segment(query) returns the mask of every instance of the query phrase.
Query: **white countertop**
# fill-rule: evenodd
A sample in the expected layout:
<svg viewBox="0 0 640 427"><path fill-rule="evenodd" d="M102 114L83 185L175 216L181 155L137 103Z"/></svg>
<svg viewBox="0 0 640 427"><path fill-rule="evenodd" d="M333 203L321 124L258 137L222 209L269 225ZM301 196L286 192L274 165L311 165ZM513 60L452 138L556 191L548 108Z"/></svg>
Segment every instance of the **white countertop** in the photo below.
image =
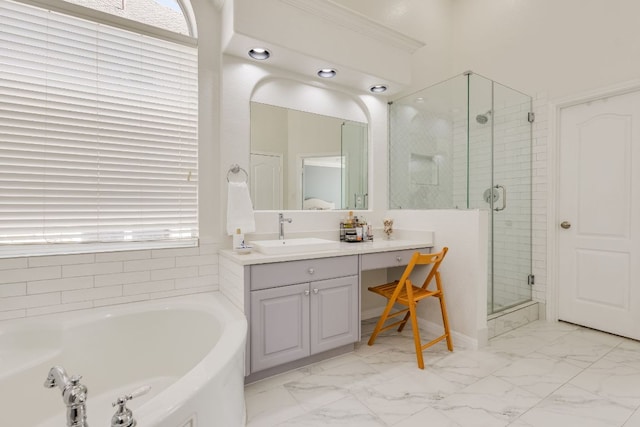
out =
<svg viewBox="0 0 640 427"><path fill-rule="evenodd" d="M424 248L433 246L433 233L420 233L424 235L419 240L399 239L385 240L387 239L378 239L371 242L360 242L356 243L336 242L338 247L335 249L311 252L304 252L292 254L265 255L255 250L247 254L239 254L230 249L219 250L219 254L241 265L247 265L271 263L307 259L311 259L372 253L385 252L399 250Z"/></svg>

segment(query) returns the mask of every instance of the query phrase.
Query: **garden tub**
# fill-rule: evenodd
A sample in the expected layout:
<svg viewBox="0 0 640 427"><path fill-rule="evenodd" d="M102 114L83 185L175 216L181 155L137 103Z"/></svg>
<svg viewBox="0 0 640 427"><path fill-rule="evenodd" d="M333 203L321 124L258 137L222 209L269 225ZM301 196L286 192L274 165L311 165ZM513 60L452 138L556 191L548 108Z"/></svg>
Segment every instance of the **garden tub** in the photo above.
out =
<svg viewBox="0 0 640 427"><path fill-rule="evenodd" d="M245 421L244 390L244 355L247 326L245 316L219 292L149 301L0 322L0 401L3 407L2 424L9 426L58 427L66 425L66 410L59 388L45 388L44 383L50 368L57 365L64 368L69 376L82 375L81 383L87 387L87 421L90 426L108 426L115 411L111 404L120 396L128 394L144 386L151 386L151 391L127 403L140 427L241 427Z"/></svg>

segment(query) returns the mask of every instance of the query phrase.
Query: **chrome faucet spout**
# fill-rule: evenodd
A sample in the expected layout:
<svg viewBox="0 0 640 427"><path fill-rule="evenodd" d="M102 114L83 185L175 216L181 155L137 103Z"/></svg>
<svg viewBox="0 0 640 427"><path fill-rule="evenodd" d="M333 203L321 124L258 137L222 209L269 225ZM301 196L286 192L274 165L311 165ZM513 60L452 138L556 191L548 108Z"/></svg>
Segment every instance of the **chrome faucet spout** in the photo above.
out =
<svg viewBox="0 0 640 427"><path fill-rule="evenodd" d="M63 367L57 366L53 366L50 370L44 383L45 388L52 388L58 386L62 392L68 386L69 382L69 378L65 371Z"/></svg>
<svg viewBox="0 0 640 427"><path fill-rule="evenodd" d="M280 240L284 240L284 222L290 223L292 222L292 218L284 218L284 217L283 213L279 213L279 238Z"/></svg>
<svg viewBox="0 0 640 427"><path fill-rule="evenodd" d="M58 386L62 392L63 401L67 408L67 427L88 427L86 413L87 387L80 383L81 376L75 376L69 377L64 369L59 366L53 366L50 370L44 383L44 387L51 388Z"/></svg>

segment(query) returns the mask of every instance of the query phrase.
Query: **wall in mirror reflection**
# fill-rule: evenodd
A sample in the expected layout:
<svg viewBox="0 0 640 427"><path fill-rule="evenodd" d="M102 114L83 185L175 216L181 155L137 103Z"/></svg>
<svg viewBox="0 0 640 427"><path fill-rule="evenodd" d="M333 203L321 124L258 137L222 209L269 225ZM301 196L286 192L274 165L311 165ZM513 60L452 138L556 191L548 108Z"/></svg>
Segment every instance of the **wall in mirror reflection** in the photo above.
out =
<svg viewBox="0 0 640 427"><path fill-rule="evenodd" d="M250 184L252 201L256 210L304 210L367 209L368 204L368 147L367 124L255 102L251 102Z"/></svg>

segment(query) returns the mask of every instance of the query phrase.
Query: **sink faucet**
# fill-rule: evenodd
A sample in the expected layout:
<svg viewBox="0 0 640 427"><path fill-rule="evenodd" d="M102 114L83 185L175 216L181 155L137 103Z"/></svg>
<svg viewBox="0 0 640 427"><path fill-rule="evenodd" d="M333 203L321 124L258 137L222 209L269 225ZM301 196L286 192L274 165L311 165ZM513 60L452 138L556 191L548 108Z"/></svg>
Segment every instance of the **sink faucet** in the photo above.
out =
<svg viewBox="0 0 640 427"><path fill-rule="evenodd" d="M283 213L279 213L279 238L280 240L284 240L284 222L292 223L292 218L284 218L284 217Z"/></svg>
<svg viewBox="0 0 640 427"><path fill-rule="evenodd" d="M63 401L67 407L67 427L88 427L86 413L87 387L79 383L81 376L73 376L69 378L64 369L59 366L53 366L50 370L44 383L44 387L51 388L58 386L62 392Z"/></svg>

